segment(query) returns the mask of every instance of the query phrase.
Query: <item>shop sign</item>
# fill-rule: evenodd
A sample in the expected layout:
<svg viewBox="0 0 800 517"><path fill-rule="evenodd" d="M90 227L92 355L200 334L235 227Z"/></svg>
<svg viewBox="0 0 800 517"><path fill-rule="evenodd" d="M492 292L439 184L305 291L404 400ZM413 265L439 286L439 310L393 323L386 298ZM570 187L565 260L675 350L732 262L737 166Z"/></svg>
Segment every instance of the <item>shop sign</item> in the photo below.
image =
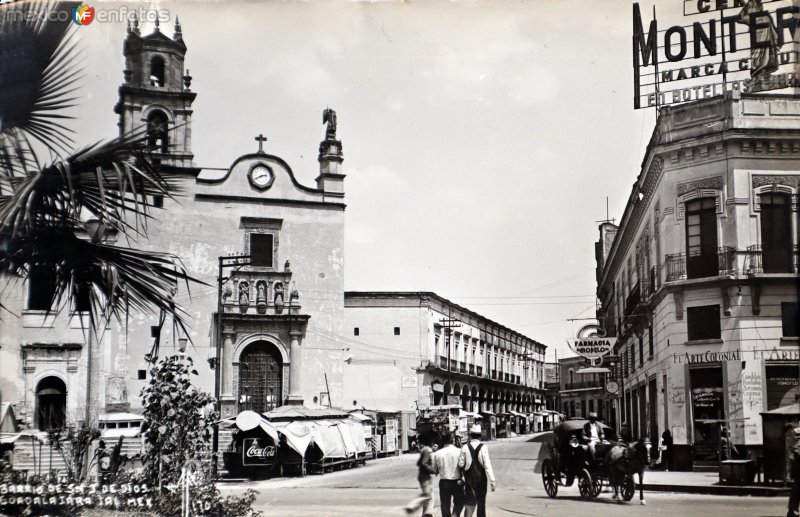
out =
<svg viewBox="0 0 800 517"><path fill-rule="evenodd" d="M245 438L243 441L243 450L242 465L247 466L263 466L271 469L275 464L277 459L277 449L271 440L263 438Z"/></svg>
<svg viewBox="0 0 800 517"><path fill-rule="evenodd" d="M633 3L633 39L634 109L655 107L692 101L719 95L726 91L756 92L794 87L799 83L795 75L799 54L792 46L800 22L796 16L800 11L800 6L792 5L790 0L683 0L685 22L673 24L665 29L659 25L654 6L651 20L646 29L639 3Z"/></svg>
<svg viewBox="0 0 800 517"><path fill-rule="evenodd" d="M576 338L567 340L568 346L577 354L589 360L590 364L598 367L602 362L602 358L610 353L616 343L617 338L605 337L605 330L597 325L591 324L583 326L577 333Z"/></svg>
<svg viewBox="0 0 800 517"><path fill-rule="evenodd" d="M800 349L796 348L788 350L774 347L771 349L756 349L743 351L740 349L722 352L708 350L704 352L694 353L673 353L673 364L707 364L720 363L730 361L741 361L749 359L756 360L773 360L800 361Z"/></svg>

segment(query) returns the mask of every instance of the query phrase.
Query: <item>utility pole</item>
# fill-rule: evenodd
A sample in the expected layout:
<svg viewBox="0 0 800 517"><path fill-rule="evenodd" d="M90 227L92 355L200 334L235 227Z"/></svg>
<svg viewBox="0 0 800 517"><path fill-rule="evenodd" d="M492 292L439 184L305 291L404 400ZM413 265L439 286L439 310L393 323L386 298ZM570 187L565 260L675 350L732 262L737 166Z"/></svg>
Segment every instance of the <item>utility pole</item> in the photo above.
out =
<svg viewBox="0 0 800 517"><path fill-rule="evenodd" d="M216 356L214 364L214 394L215 402L220 418L221 416L220 391L221 387L221 361L222 317L223 307L222 300L223 285L232 277L232 274L227 277L223 277L223 274L226 269L236 268L237 270L242 267L251 265L251 256L247 255L218 256L217 299L216 326L215 339L215 350ZM212 476L216 479L218 471L219 425L217 420L213 426L212 445Z"/></svg>
<svg viewBox="0 0 800 517"><path fill-rule="evenodd" d="M459 328L461 325L461 321L457 319L452 319L452 308L448 308L448 317L444 319L444 317L439 320L439 324L444 328L445 336L445 344L447 351L447 362L446 364L448 383L452 390L452 383L450 377L450 372L452 367L451 350L451 334L453 328ZM450 394L446 392L447 402L449 405L449 398Z"/></svg>

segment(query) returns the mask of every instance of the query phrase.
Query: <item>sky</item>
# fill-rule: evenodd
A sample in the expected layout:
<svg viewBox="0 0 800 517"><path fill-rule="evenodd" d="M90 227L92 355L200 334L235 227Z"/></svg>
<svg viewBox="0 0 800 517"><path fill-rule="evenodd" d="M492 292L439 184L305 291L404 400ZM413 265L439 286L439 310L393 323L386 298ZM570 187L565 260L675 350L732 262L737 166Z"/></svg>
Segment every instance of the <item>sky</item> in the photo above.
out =
<svg viewBox="0 0 800 517"><path fill-rule="evenodd" d="M264 150L288 161L301 183L313 185L318 172L317 147L324 134L322 111L328 106L336 110L346 172L345 286L347 290L431 290L549 346L547 360L569 354L565 341L588 321L566 321L572 318L592 318L595 308L594 243L598 237L598 221L605 219L607 198L611 218L620 218L655 122L654 110L634 110L631 50L632 3L624 0L459 1L455 2L166 2L121 5L159 8L171 18L161 29L170 36L175 16L180 17L195 98L192 128L195 163L201 167L229 167L239 155L257 150L254 137L261 132L269 138ZM113 137L118 132L113 108L122 79L124 23L98 22L78 28L85 72L76 127L80 144ZM681 0L658 0L659 17L680 24ZM97 9L115 9L122 4L93 3ZM642 12L651 13L652 2L642 1Z"/></svg>

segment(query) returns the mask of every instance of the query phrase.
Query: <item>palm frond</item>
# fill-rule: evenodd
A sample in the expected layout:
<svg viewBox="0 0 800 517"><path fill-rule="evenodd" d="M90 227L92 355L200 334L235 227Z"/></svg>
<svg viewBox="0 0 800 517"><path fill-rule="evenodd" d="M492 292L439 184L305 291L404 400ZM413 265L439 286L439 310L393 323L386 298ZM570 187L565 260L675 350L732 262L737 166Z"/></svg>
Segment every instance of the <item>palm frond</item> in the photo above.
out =
<svg viewBox="0 0 800 517"><path fill-rule="evenodd" d="M78 56L74 46L74 34L70 14L72 8L78 6L79 2L42 2L32 1L10 3L0 6L0 140L16 141L15 146L22 142L21 132L34 138L55 153L68 152L72 145L72 130L59 121L70 117L59 112L72 105L75 100L75 85L79 75Z"/></svg>

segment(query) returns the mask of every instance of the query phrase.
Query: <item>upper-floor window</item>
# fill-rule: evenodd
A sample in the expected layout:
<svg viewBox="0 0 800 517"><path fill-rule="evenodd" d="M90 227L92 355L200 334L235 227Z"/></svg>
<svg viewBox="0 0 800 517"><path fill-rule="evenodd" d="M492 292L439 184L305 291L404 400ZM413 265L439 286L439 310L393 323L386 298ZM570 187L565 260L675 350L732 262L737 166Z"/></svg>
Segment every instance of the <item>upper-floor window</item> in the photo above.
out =
<svg viewBox="0 0 800 517"><path fill-rule="evenodd" d="M719 269L717 250L716 198L701 198L686 203L686 236L687 278L699 278L718 275Z"/></svg>
<svg viewBox="0 0 800 517"><path fill-rule="evenodd" d="M165 61L163 57L157 55L152 58L150 62L150 73L149 82L151 86L161 87L165 86Z"/></svg>
<svg viewBox="0 0 800 517"><path fill-rule="evenodd" d="M56 287L56 278L54 269L40 266L33 266L30 271L28 277L28 298L27 309L46 311L51 309L54 298Z"/></svg>
<svg viewBox="0 0 800 517"><path fill-rule="evenodd" d="M696 340L717 339L721 338L720 311L720 305L709 305L705 306L691 307L687 308L687 325L688 339L692 341Z"/></svg>
<svg viewBox="0 0 800 517"><path fill-rule="evenodd" d="M250 233L250 247L251 265L258 267L267 267L271 268L275 266L274 261L274 235L270 233Z"/></svg>
<svg viewBox="0 0 800 517"><path fill-rule="evenodd" d="M781 302L782 328L782 333L783 337L800 337L800 303L796 302Z"/></svg>
<svg viewBox="0 0 800 517"><path fill-rule="evenodd" d="M765 273L785 273L793 271L792 243L791 216L791 202L789 194L773 193L766 193L760 195L761 221L762 266Z"/></svg>

